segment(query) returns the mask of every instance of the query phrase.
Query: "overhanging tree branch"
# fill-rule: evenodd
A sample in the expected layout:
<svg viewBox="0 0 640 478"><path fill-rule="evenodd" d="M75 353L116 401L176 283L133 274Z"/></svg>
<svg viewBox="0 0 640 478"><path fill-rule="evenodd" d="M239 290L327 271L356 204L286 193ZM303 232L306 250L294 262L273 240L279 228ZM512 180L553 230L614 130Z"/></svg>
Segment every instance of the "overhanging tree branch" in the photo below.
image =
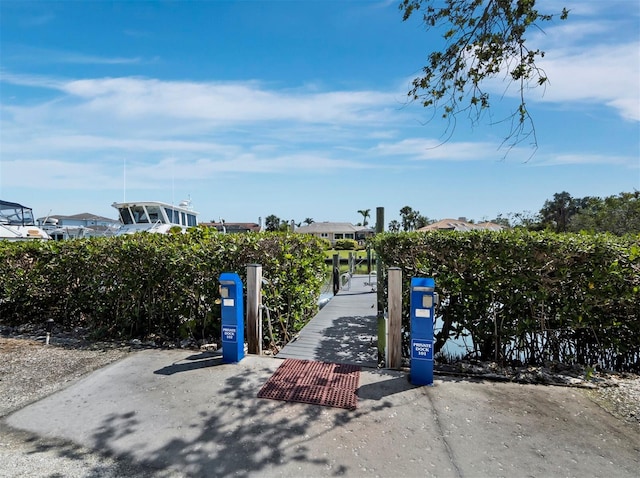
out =
<svg viewBox="0 0 640 478"><path fill-rule="evenodd" d="M405 21L418 12L422 13L422 20L427 30L436 29L443 31L444 47L429 54L427 64L423 67L421 75L414 79L408 95L411 100L421 102L424 107L433 109L443 118L448 119L466 113L472 125L477 124L483 113L490 108L492 98L483 86L487 80L496 79L500 73L509 85L516 83L519 90L519 104L512 113L502 120L511 123L503 144L511 148L528 139L532 139L532 145L537 149L537 141L534 124L526 103L526 94L530 88L540 87L548 83L547 75L535 62L545 56L542 50L529 48L526 43L527 35L531 29L541 30L541 24L552 20L558 16L562 20L567 18L568 12L565 8L558 15L541 13L535 8L536 0L402 0L399 6Z"/></svg>

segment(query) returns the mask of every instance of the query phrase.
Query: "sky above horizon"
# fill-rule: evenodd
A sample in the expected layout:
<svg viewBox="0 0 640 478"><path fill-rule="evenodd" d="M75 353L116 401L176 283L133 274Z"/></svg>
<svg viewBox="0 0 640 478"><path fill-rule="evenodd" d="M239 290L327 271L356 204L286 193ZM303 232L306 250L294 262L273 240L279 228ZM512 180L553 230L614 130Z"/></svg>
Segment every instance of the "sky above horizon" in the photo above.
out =
<svg viewBox="0 0 640 478"><path fill-rule="evenodd" d="M432 220L463 217L479 221L519 213L535 213L556 193L567 191L574 197L609 196L640 189L640 4L634 0L542 0L537 3L540 12L570 10L569 20L548 23L528 41L547 53L539 63L550 79L547 87L529 92L528 106L535 122L538 150L525 143L509 150L502 144L509 130L503 120L519 99L501 80L486 85L493 97L491 112L474 125L461 116L453 128L417 103L407 101L407 93L439 36L425 30L416 17L404 23L396 1L99 1L1 1L0 6L0 198L32 207L36 216L88 213L117 218L112 202L154 200L176 204L189 197L201 221L255 222L272 214L285 219L360 223L359 210L370 209L373 224L377 206L385 208L385 227L407 205Z"/></svg>

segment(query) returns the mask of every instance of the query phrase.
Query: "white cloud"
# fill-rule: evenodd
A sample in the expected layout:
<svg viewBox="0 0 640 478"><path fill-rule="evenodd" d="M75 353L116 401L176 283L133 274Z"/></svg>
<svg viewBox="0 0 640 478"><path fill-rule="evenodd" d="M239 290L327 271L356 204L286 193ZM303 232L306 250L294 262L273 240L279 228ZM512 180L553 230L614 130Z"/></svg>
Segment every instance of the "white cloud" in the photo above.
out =
<svg viewBox="0 0 640 478"><path fill-rule="evenodd" d="M11 48L5 48L4 55L14 61L33 63L40 65L47 64L68 64L91 65L124 65L139 64L147 61L139 57L109 56L105 55L87 54L79 52L48 48L42 48L19 44L11 44Z"/></svg>
<svg viewBox="0 0 640 478"><path fill-rule="evenodd" d="M412 138L393 143L381 143L371 151L380 156L404 156L411 160L422 161L461 161L496 160L501 159L504 154L499 151L500 144L485 142L458 142L452 141L442 142L432 139ZM521 156L519 150L515 149L510 152L510 157Z"/></svg>
<svg viewBox="0 0 640 478"><path fill-rule="evenodd" d="M540 166L571 165L597 165L618 166L627 167L633 169L640 169L640 163L637 157L614 155L592 154L587 154L565 153L566 154L549 155L539 158L535 161L535 165Z"/></svg>
<svg viewBox="0 0 640 478"><path fill-rule="evenodd" d="M584 103L606 106L617 112L620 117L630 121L640 121L640 40L628 43L616 44L599 44L577 49L572 47L564 48L555 47L547 51L544 58L538 60L537 65L544 73L548 79L547 84L527 90L527 100L560 104L566 109L572 108L572 103ZM500 77L489 81L484 87L495 95L503 95L514 98L520 98L519 83L507 83Z"/></svg>
<svg viewBox="0 0 640 478"><path fill-rule="evenodd" d="M314 123L351 120L356 121L374 119L379 113L380 104L389 103L389 95L372 91L344 91L320 93L301 91L280 91L266 89L256 82L237 82L233 83L217 82L199 83L178 81L174 82L137 78L115 78L70 81L62 88L74 99L85 101L76 108L96 114L105 114L118 118L164 117L177 119L202 120L221 122L249 122L271 120L279 121L290 120Z"/></svg>
<svg viewBox="0 0 640 478"><path fill-rule="evenodd" d="M602 103L618 111L619 115L627 120L640 121L640 41L617 45L599 45L577 54L560 50L550 53L539 65L546 71L550 80L540 100L550 102L584 101L595 103Z"/></svg>
<svg viewBox="0 0 640 478"><path fill-rule="evenodd" d="M50 123L59 126L65 125L80 130L85 130L93 125L110 128L120 124L123 131L139 128L148 132L160 127L192 134L196 131L227 130L235 125L261 123L270 121L300 124L360 124L391 121L397 114L393 93L374 91L332 91L284 90L270 89L257 82L206 82L164 81L131 77L64 81L53 78L6 74L2 80L13 84L57 90L59 94L55 100L28 106L5 106L15 122L25 124Z"/></svg>
<svg viewBox="0 0 640 478"><path fill-rule="evenodd" d="M95 162L72 162L55 159L32 159L28 160L2 161L1 165L3 181L9 184L12 188L37 189L43 188L61 190L99 190L118 189L122 184L122 175L114 172L101 163Z"/></svg>

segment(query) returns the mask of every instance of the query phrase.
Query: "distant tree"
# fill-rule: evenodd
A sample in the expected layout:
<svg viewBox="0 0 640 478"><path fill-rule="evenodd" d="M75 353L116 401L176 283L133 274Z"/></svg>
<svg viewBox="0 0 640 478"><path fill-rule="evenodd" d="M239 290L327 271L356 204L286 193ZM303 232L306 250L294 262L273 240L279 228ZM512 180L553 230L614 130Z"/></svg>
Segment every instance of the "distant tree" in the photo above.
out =
<svg viewBox="0 0 640 478"><path fill-rule="evenodd" d="M581 209L569 219L568 231L573 232L585 231L590 232L607 232L618 235L631 234L640 234L640 190L632 193L625 192L603 199L595 197L586 197L579 200Z"/></svg>
<svg viewBox="0 0 640 478"><path fill-rule="evenodd" d="M569 222L572 216L578 212L582 203L578 200L574 200L568 192L564 191L563 192L554 194L553 199L545 201L544 205L540 211L540 215L544 226L557 232L567 232Z"/></svg>
<svg viewBox="0 0 640 478"><path fill-rule="evenodd" d="M312 218L305 218L305 220L303 221L306 225L310 225L315 222Z"/></svg>
<svg viewBox="0 0 640 478"><path fill-rule="evenodd" d="M530 89L547 83L546 73L536 65L536 61L544 56L544 52L531 46L527 39L530 32L537 33L541 30L541 23L553 20L555 16L565 21L569 13L566 8L556 14L542 13L537 10L535 0L402 0L399 6L405 21L415 14L421 15L426 30L439 30L445 42L443 48L430 53L421 75L413 80L413 86L407 95L413 100L419 100L425 108L433 108L433 112L448 120L455 128L455 120L462 112L474 124L480 120L482 113L490 107L490 95L483 88L484 83L501 75L511 83L517 84L520 97L519 103L506 120L511 127L504 141L512 146L529 138L535 147L537 143L533 122L526 104L525 95Z"/></svg>
<svg viewBox="0 0 640 478"><path fill-rule="evenodd" d="M365 227L368 225L368 221L367 220L370 216L370 209L365 209L361 210L356 211L363 216L362 226L366 226Z"/></svg>
<svg viewBox="0 0 640 478"><path fill-rule="evenodd" d="M281 219L275 215L270 215L265 218L265 230L268 231L278 231L280 228Z"/></svg>
<svg viewBox="0 0 640 478"><path fill-rule="evenodd" d="M525 211L520 213L510 213L509 216L512 227L526 229L532 231L536 231L543 230L544 228L541 217L539 213L534 213L530 211Z"/></svg>
<svg viewBox="0 0 640 478"><path fill-rule="evenodd" d="M414 229L419 229L428 225L433 222L430 219L425 216L418 214L416 215L414 222Z"/></svg>
<svg viewBox="0 0 640 478"><path fill-rule="evenodd" d="M419 211L415 211L409 206L405 206L400 210L402 229L404 231L412 231L418 229L427 225L431 222L428 218L420 214Z"/></svg>
<svg viewBox="0 0 640 478"><path fill-rule="evenodd" d="M408 231L412 230L414 210L409 206L405 206L400 209L401 222L403 231Z"/></svg>
<svg viewBox="0 0 640 478"><path fill-rule="evenodd" d="M507 228L511 227L510 220L506 217L502 216L502 214L500 214L495 218L487 222L489 222L507 227Z"/></svg>
<svg viewBox="0 0 640 478"><path fill-rule="evenodd" d="M400 230L401 225L400 224L397 220L391 220L388 226L389 232L399 232Z"/></svg>

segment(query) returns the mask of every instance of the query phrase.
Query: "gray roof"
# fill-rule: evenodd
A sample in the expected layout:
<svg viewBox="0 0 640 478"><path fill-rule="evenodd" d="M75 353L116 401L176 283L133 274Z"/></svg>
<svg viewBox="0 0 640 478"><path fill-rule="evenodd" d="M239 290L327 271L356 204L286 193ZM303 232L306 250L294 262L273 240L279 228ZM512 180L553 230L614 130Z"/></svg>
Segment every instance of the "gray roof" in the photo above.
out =
<svg viewBox="0 0 640 478"><path fill-rule="evenodd" d="M84 220L107 221L114 222L118 222L118 219L109 218L85 212L86 213L81 213L73 215L50 215L46 217L50 218L54 218L59 220L61 219ZM37 220L44 220L44 217L40 218Z"/></svg>
<svg viewBox="0 0 640 478"><path fill-rule="evenodd" d="M490 230L499 231L505 229L505 227L491 222L487 222L475 224L459 219L443 219L441 220L418 229L418 231L445 230L463 231L480 230Z"/></svg>
<svg viewBox="0 0 640 478"><path fill-rule="evenodd" d="M314 222L314 223L296 228L294 232L303 233L352 233L354 234L362 229L361 227L357 227L350 223L342 222Z"/></svg>

